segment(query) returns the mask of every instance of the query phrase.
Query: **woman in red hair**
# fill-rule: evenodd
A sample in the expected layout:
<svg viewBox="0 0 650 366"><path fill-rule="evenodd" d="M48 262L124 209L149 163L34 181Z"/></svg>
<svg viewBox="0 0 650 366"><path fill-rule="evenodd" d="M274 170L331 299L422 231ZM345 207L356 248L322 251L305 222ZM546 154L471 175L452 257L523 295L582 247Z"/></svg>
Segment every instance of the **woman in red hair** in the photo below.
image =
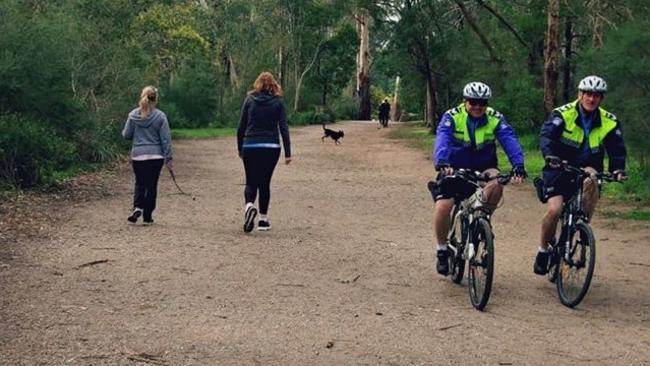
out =
<svg viewBox="0 0 650 366"><path fill-rule="evenodd" d="M246 185L244 193L245 201L244 231L248 233L253 230L257 210L254 205L256 197L259 190L259 207L260 219L258 223L258 230L265 231L271 228L267 215L270 198L270 183L274 169L279 158L281 149L279 135L281 135L285 158L285 164L289 164L291 160L290 139L285 110L281 99L282 93L281 87L270 72L262 72L254 82L254 88L248 94L243 103L238 130L238 150L244 164L246 179Z"/></svg>

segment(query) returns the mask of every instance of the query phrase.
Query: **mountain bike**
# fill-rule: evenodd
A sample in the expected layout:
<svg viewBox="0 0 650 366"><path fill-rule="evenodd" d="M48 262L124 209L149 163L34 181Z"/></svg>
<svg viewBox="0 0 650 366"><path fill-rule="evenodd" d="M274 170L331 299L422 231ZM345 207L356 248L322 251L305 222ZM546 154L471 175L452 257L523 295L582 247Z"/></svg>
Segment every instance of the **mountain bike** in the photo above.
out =
<svg viewBox="0 0 650 366"><path fill-rule="evenodd" d="M575 184L575 191L564 205L560 221L559 237L550 243L551 247L551 255L547 277L550 282L555 282L560 301L563 305L572 308L578 305L583 299L587 293L594 273L596 258L596 241L592 230L589 224L589 219L583 208L583 181L591 175L583 169L575 167L563 162L554 161L564 173L572 175L571 184ZM609 173L597 173L595 177L599 188L606 182L618 182L614 176Z"/></svg>
<svg viewBox="0 0 650 366"><path fill-rule="evenodd" d="M494 237L491 225L491 214L483 206L483 184L497 178L500 185L505 185L509 182L511 177L510 173L487 177L481 173L469 170L459 169L452 175L446 176L438 182L429 182L429 189L435 197L437 191L442 184L449 184L454 186L454 207L451 214L450 230L448 235L449 261L449 267L452 281L458 285L463 279L466 262L468 266L468 285L470 302L478 310L483 310L487 304L491 293L494 268Z"/></svg>

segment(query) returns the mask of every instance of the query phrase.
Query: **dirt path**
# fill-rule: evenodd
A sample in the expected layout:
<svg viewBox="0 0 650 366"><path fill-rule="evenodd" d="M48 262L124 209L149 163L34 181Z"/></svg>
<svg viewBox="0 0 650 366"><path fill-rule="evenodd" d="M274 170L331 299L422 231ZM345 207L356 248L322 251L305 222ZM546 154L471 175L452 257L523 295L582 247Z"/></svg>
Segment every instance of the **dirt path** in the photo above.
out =
<svg viewBox="0 0 650 366"><path fill-rule="evenodd" d="M424 184L433 174L427 154L386 138L387 131L365 123L346 123L341 147L320 141L320 125L292 130L295 161L289 166L279 165L274 176L270 214L272 231L242 234L243 170L232 139L175 142L179 184L198 199L177 195L168 175L162 178L155 226L149 227L127 225L132 177L126 169L113 188L115 195L67 207L56 212L63 220L40 237L2 244L0 256L0 365L413 365L448 364L525 365L558 364L650 365L650 274L649 228L636 227L632 232L613 227L621 223L597 217L598 261L591 292L576 311L560 305L553 285L531 273L541 209L529 187L507 187L505 205L495 214L496 258L495 288L485 313L476 312L469 303L466 284L459 286L436 274L430 222L432 203Z"/></svg>

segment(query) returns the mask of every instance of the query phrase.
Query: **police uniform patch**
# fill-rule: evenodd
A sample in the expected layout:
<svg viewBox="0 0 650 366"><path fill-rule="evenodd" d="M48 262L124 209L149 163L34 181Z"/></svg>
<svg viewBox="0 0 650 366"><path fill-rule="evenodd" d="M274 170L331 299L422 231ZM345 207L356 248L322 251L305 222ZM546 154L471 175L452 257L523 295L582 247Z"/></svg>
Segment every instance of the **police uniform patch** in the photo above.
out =
<svg viewBox="0 0 650 366"><path fill-rule="evenodd" d="M447 120L443 125L448 127L451 126L451 121Z"/></svg>
<svg viewBox="0 0 650 366"><path fill-rule="evenodd" d="M616 135L618 136L622 136L622 131L620 129L616 129L615 132Z"/></svg>
<svg viewBox="0 0 650 366"><path fill-rule="evenodd" d="M487 109L487 114L494 116L501 119L502 115L500 112L490 108Z"/></svg>
<svg viewBox="0 0 650 366"><path fill-rule="evenodd" d="M564 121L560 118L555 118L552 120L552 124L556 126L560 126L563 122Z"/></svg>
<svg viewBox="0 0 650 366"><path fill-rule="evenodd" d="M606 117L615 121L617 120L617 117L613 114L609 112L604 111L606 112L604 113Z"/></svg>

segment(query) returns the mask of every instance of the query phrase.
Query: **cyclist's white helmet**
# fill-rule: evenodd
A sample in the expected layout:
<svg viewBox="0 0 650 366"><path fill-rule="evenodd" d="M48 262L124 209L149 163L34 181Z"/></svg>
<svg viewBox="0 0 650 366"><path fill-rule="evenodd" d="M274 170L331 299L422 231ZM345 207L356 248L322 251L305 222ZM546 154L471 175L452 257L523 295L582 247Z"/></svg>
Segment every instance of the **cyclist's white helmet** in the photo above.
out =
<svg viewBox="0 0 650 366"><path fill-rule="evenodd" d="M471 82L466 84L463 90L463 97L469 99L483 99L487 100L491 98L491 91L489 87L485 84L481 82Z"/></svg>
<svg viewBox="0 0 650 366"><path fill-rule="evenodd" d="M604 79L598 76L592 75L584 78L579 82L578 90L585 92L592 92L603 93L603 94L607 92L607 84Z"/></svg>

